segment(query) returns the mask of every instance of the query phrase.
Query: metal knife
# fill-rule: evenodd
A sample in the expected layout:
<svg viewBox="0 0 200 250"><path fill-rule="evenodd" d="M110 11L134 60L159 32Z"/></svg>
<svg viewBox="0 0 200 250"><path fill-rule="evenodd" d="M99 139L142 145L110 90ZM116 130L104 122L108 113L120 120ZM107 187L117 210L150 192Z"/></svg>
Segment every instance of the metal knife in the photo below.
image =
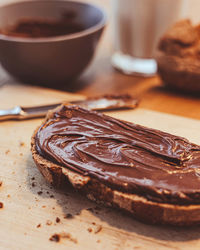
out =
<svg viewBox="0 0 200 250"><path fill-rule="evenodd" d="M105 96L96 97L83 100L82 100L67 102L67 104L77 105L87 109L99 111L107 111L112 110L127 109L131 109L135 108L138 104L138 100L129 95L107 95ZM53 109L63 103L55 103L57 104L43 105L39 106L27 107L17 106L11 109L5 110L0 110L0 121L11 120L23 120L27 119L44 117L48 111L49 110Z"/></svg>

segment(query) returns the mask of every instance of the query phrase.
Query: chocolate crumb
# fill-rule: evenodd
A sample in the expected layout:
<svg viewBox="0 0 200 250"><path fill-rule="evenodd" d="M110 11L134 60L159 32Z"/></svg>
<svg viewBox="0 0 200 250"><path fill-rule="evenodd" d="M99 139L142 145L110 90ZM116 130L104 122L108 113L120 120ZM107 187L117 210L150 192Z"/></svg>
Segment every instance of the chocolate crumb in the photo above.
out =
<svg viewBox="0 0 200 250"><path fill-rule="evenodd" d="M65 219L69 219L73 218L73 215L69 213L64 216Z"/></svg>
<svg viewBox="0 0 200 250"><path fill-rule="evenodd" d="M2 185L2 181L0 181L0 188Z"/></svg>
<svg viewBox="0 0 200 250"><path fill-rule="evenodd" d="M49 191L45 192L48 194L49 194Z"/></svg>
<svg viewBox="0 0 200 250"><path fill-rule="evenodd" d="M39 195L40 195L44 192L40 191L36 193L38 194Z"/></svg>
<svg viewBox="0 0 200 250"><path fill-rule="evenodd" d="M49 239L50 241L59 242L60 240L60 235L59 234L56 234L52 235Z"/></svg>
<svg viewBox="0 0 200 250"><path fill-rule="evenodd" d="M56 218L56 223L59 223L61 221L59 217Z"/></svg>
<svg viewBox="0 0 200 250"><path fill-rule="evenodd" d="M52 223L52 221L48 220L46 221L46 225L51 225Z"/></svg>
<svg viewBox="0 0 200 250"><path fill-rule="evenodd" d="M96 229L94 231L95 234L99 233L102 229L102 226L100 225L98 225Z"/></svg>
<svg viewBox="0 0 200 250"><path fill-rule="evenodd" d="M60 236L64 238L66 238L75 243L78 243L77 239L73 238L70 233L62 233Z"/></svg>
<svg viewBox="0 0 200 250"><path fill-rule="evenodd" d="M41 224L39 224L38 223L37 228L40 228L41 226Z"/></svg>
<svg viewBox="0 0 200 250"><path fill-rule="evenodd" d="M92 232L92 228L88 228L88 230L87 228L88 232L92 233L90 232Z"/></svg>
<svg viewBox="0 0 200 250"><path fill-rule="evenodd" d="M2 202L0 202L0 209L4 207L2 206L4 206Z"/></svg>
<svg viewBox="0 0 200 250"><path fill-rule="evenodd" d="M55 210L55 207L52 207L53 210Z"/></svg>
<svg viewBox="0 0 200 250"><path fill-rule="evenodd" d="M50 195L50 198L54 198L54 195Z"/></svg>
<svg viewBox="0 0 200 250"><path fill-rule="evenodd" d="M96 225L96 223L94 222L91 223L94 225Z"/></svg>
<svg viewBox="0 0 200 250"><path fill-rule="evenodd" d="M31 180L35 180L35 177L32 177Z"/></svg>
<svg viewBox="0 0 200 250"><path fill-rule="evenodd" d="M31 185L33 186L31 187L35 187L36 185L34 181Z"/></svg>

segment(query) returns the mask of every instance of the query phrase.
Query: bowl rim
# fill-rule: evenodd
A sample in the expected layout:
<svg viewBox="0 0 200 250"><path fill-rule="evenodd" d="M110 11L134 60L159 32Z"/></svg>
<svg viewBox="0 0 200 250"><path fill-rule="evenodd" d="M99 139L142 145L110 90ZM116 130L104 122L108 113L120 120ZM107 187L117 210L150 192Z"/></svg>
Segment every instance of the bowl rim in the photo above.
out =
<svg viewBox="0 0 200 250"><path fill-rule="evenodd" d="M106 13L104 9L98 5L92 3L77 1L78 0L73 1L69 0L55 0L57 1L53 1L54 3L58 2L73 3L80 5L90 6L95 8L99 10L100 11L102 15L102 19L97 24L92 26L92 27L85 29L79 32L75 32L75 33L57 36L47 37L34 38L28 37L18 37L6 35L0 33L0 40L11 41L15 42L34 43L59 42L57 41L71 40L86 36L90 34L94 33L104 28L107 22L107 17ZM38 2L43 2L43 3L47 2L51 2L52 3L52 0L24 0L26 1L11 2L13 3L3 4L0 8L1 8L13 5L16 5L26 3L30 4Z"/></svg>

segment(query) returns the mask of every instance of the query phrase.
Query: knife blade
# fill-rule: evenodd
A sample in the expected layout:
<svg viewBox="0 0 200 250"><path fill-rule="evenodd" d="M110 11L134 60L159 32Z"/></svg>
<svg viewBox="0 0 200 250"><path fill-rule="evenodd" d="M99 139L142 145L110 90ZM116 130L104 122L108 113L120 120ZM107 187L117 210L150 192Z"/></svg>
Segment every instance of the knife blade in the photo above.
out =
<svg viewBox="0 0 200 250"><path fill-rule="evenodd" d="M107 111L111 110L128 109L132 109L137 107L138 103L138 99L135 98L129 95L106 95L104 96L89 98L82 100L68 102L66 103L68 104L77 105L87 109L99 111ZM62 103L58 103L46 105L35 106L31 107L15 106L14 108L5 110L0 110L0 121L11 120L21 120L37 118L44 117L48 111L55 108L63 103L67 102L63 102Z"/></svg>

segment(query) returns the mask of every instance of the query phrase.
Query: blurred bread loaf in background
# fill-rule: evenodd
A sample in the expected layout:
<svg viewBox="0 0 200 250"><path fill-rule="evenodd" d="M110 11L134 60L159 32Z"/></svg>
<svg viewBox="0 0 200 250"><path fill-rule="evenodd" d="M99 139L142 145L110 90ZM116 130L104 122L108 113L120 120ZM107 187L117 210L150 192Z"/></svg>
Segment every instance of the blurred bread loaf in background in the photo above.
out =
<svg viewBox="0 0 200 250"><path fill-rule="evenodd" d="M156 58L158 65L158 72L164 84L179 91L196 93L200 92L200 25L193 25L189 19L185 19L178 22L173 25L161 38L159 42L156 54Z"/></svg>

